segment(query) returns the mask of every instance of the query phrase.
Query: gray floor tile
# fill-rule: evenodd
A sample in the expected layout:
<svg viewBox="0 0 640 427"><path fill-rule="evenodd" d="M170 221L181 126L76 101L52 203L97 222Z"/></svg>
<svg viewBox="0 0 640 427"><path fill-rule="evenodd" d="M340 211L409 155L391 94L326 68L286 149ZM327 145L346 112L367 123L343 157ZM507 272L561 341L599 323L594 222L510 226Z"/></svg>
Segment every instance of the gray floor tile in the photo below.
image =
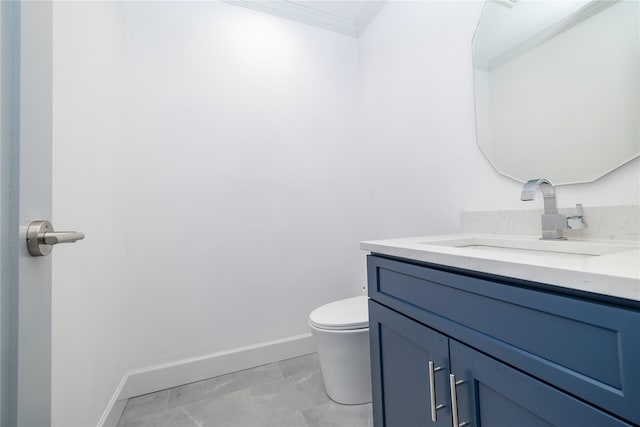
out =
<svg viewBox="0 0 640 427"><path fill-rule="evenodd" d="M248 427L372 427L372 404L351 406L339 405L329 399L325 391L317 354L311 354L174 388L130 399L120 420L119 427L205 427L209 426Z"/></svg>
<svg viewBox="0 0 640 427"><path fill-rule="evenodd" d="M251 402L248 390L242 390L235 392L229 393L207 400L188 405L180 408L186 413L195 421L198 426L205 427L258 427L255 410Z"/></svg>
<svg viewBox="0 0 640 427"><path fill-rule="evenodd" d="M262 413L258 411L257 414L258 425L261 427L308 427L306 420L302 412L288 409L275 408L267 414Z"/></svg>
<svg viewBox="0 0 640 427"><path fill-rule="evenodd" d="M163 412L132 420L119 422L118 427L199 427L197 423L186 413L181 409L178 410Z"/></svg>
<svg viewBox="0 0 640 427"><path fill-rule="evenodd" d="M283 377L282 373L277 363L274 363L262 366L237 372L233 374L235 384L238 390L264 384L284 378Z"/></svg>
<svg viewBox="0 0 640 427"><path fill-rule="evenodd" d="M303 413L309 427L369 427L373 426L372 404L354 405L342 405L330 401L305 411Z"/></svg>
<svg viewBox="0 0 640 427"><path fill-rule="evenodd" d="M260 386L250 388L251 400L255 408L258 422L261 427L308 427L302 411L308 408L312 408L321 402L329 400L325 392L321 377L319 372L308 372L295 375Z"/></svg>
<svg viewBox="0 0 640 427"><path fill-rule="evenodd" d="M123 421L131 420L147 416L156 413L162 412L166 409L166 405L170 394L169 390L163 390L161 391L139 396L129 399L126 405L120 420Z"/></svg>
<svg viewBox="0 0 640 427"><path fill-rule="evenodd" d="M224 394L241 390L253 386L267 383L283 378L282 373L278 365L274 363L213 378L172 388L166 408L171 409L191 403L210 399Z"/></svg>
<svg viewBox="0 0 640 427"><path fill-rule="evenodd" d="M330 399L327 394L325 388L322 375L320 371L314 371L306 374L300 374L294 377L298 378L296 385L300 392L309 398L310 402L314 406L330 401Z"/></svg>
<svg viewBox="0 0 640 427"><path fill-rule="evenodd" d="M223 394L235 391L232 384L234 379L229 375L221 376L197 382L175 387L170 390L170 394L167 405L168 410L178 407L188 404L213 398Z"/></svg>
<svg viewBox="0 0 640 427"><path fill-rule="evenodd" d="M268 418L272 416L276 416L284 411L293 412L306 410L328 400L322 388L322 394L319 389L322 387L322 381L319 373L301 373L249 389L252 401L258 413L261 418Z"/></svg>
<svg viewBox="0 0 640 427"><path fill-rule="evenodd" d="M285 378L294 375L304 372L320 371L320 366L317 353L312 353L312 354L285 360L278 362L278 364Z"/></svg>

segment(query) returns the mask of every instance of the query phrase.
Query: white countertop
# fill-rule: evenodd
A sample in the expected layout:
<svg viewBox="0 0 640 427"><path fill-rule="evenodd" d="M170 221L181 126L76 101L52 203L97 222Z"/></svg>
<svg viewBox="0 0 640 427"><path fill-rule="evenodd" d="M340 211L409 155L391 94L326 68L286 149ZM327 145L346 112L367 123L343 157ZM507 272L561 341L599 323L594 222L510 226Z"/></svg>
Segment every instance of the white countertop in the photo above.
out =
<svg viewBox="0 0 640 427"><path fill-rule="evenodd" d="M456 234L452 235L427 236L361 242L361 249L375 253L520 279L611 296L640 301L640 247L638 242L630 241L584 241L572 240L548 243L552 245L573 245L577 247L594 247L604 254L594 256L583 256L560 253L556 254L525 249L510 253L497 248L493 250L490 246L476 247L458 247L446 246L447 241L467 239L471 242L481 239L500 239L504 241L512 240L522 246L539 247L541 243L537 236L503 236L476 234ZM609 247L614 253L607 253Z"/></svg>

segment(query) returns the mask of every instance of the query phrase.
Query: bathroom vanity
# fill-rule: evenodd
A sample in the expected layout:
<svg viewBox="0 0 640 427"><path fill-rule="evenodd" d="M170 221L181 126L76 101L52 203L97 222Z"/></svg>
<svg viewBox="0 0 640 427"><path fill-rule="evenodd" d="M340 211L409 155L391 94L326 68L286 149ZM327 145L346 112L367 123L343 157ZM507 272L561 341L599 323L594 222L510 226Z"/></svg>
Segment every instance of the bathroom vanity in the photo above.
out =
<svg viewBox="0 0 640 427"><path fill-rule="evenodd" d="M545 242L533 237L502 237L482 235L455 235L363 242L361 248L370 252L368 263L369 308L374 414L375 427L428 426L623 426L640 425L640 252L636 243L615 244L568 241Z"/></svg>
<svg viewBox="0 0 640 427"><path fill-rule="evenodd" d="M574 2L561 12L556 3L507 1L487 2L472 40L478 145L498 173L525 183L520 200L534 200L537 187L543 192L542 238L468 234L362 242L361 248L371 253L368 257L369 314L374 417L375 427L452 426L514 427L555 426L583 427L640 426L640 254L637 229L639 213L618 207L603 216L594 209L587 230L581 204L568 216L557 209L553 184L589 183L639 156L637 51L638 2ZM517 236L526 222L520 213L496 213L488 224L492 230L514 229ZM573 237L607 239L609 241L562 240ZM461 227L483 222L481 214ZM626 243L614 239L621 233L631 240ZM609 72L592 65L598 63L611 68ZM576 153L592 153L575 161ZM580 74L580 80L564 78Z"/></svg>

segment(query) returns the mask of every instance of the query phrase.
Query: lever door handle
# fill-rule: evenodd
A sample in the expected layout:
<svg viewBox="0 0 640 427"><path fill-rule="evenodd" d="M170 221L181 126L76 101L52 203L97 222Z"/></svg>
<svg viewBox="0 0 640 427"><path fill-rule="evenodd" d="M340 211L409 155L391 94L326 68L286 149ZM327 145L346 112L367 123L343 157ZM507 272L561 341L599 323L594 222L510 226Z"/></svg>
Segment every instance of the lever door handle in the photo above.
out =
<svg viewBox="0 0 640 427"><path fill-rule="evenodd" d="M44 243L48 245L52 245L60 243L64 243L73 242L84 239L84 234L73 231L67 231L57 232L54 231L50 232L44 232Z"/></svg>
<svg viewBox="0 0 640 427"><path fill-rule="evenodd" d="M31 256L45 256L49 254L55 244L62 243L69 243L84 239L85 234L73 231L64 231L56 232L50 222L44 220L32 221L27 230L27 247L28 251Z"/></svg>

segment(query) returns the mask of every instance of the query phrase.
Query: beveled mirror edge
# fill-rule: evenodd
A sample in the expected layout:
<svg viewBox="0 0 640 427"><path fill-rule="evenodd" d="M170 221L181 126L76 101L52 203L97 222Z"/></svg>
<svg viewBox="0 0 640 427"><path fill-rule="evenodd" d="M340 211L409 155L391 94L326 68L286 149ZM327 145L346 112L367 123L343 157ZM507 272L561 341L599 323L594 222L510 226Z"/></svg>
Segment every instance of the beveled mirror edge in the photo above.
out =
<svg viewBox="0 0 640 427"><path fill-rule="evenodd" d="M474 107L475 133L476 145L485 158L497 173L520 183L524 183L527 179L518 178L504 171L494 163L480 143L478 128L478 106L477 97L476 64L474 45L482 19L486 12L489 4L494 3L494 0L485 0L484 4L470 42L472 58L471 65L473 77L472 85L473 89ZM562 181L553 182L554 186L563 185L571 185L592 183L606 176L639 158L640 158L640 146L637 152L628 159L612 167L596 173L590 177L584 178L578 180ZM623 0L592 0L588 5L580 9L580 23L584 20L585 10L591 16L596 13L607 8ZM607 3L607 6L594 6L598 3ZM565 21L571 19L565 17ZM594 10L598 11L594 13Z"/></svg>

